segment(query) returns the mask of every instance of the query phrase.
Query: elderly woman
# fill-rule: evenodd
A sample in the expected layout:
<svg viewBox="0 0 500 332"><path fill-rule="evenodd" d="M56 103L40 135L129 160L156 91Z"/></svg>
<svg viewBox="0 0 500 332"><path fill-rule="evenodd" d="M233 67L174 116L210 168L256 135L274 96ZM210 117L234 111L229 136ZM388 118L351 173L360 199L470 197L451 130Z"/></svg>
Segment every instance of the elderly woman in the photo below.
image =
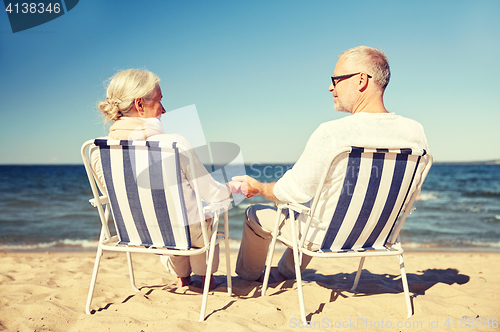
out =
<svg viewBox="0 0 500 332"><path fill-rule="evenodd" d="M161 103L162 93L159 85L160 79L149 71L130 69L117 73L111 80L107 89L106 100L99 103L98 107L104 116L106 121L114 121L110 128L108 138L123 140L158 140L177 141L189 149L191 146L183 136L175 134L165 134L160 119L162 114L166 112ZM177 287L188 285L191 281L190 277L191 273L201 276L204 282L206 270L205 254L195 256L161 256L161 261L168 271L177 276ZM228 198L231 191L231 187L216 181L210 176L201 163L197 161L200 169L208 175L199 177L198 182L202 199L207 202L217 202ZM186 185L185 193L192 245L201 247L204 243L199 222L192 222L198 214L194 193L185 172L182 171ZM104 184L98 151L91 151L92 166L96 172L100 181ZM219 260L219 248L217 244L212 267L212 273L217 271ZM217 283L212 275L211 288L217 287Z"/></svg>

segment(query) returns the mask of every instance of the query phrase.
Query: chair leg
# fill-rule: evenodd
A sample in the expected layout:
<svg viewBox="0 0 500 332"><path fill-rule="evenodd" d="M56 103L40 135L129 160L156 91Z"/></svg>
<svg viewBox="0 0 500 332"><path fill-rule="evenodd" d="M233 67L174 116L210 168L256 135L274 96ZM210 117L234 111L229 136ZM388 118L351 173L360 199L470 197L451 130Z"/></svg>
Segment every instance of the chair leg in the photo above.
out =
<svg viewBox="0 0 500 332"><path fill-rule="evenodd" d="M272 241L268 250L268 255L266 261L266 266L263 283L261 293L262 296L265 296L269 281L270 274L273 255L274 255L274 251L276 242L276 237L273 233L273 236Z"/></svg>
<svg viewBox="0 0 500 332"><path fill-rule="evenodd" d="M96 280L100 263L100 259L101 259L103 252L101 248L99 247L97 251L94 267L92 276L88 295L85 309L86 313L86 314L90 315L90 308L94 291L95 287Z"/></svg>
<svg viewBox="0 0 500 332"><path fill-rule="evenodd" d="M141 291L136 287L135 283L135 279L133 269L131 254L130 252L126 252L127 256L128 265L130 278L131 285L134 291L139 292Z"/></svg>
<svg viewBox="0 0 500 332"><path fill-rule="evenodd" d="M293 251L294 262L296 277L300 309L302 322L307 326L305 311L305 306L302 285L301 272L300 265L299 254L298 241L297 230L295 222L294 213L290 213L291 219L291 227Z"/></svg>
<svg viewBox="0 0 500 332"><path fill-rule="evenodd" d="M407 318L410 318L412 315L412 310L410 298L409 293L409 288L406 274L405 269L405 267L403 259L403 255L401 254L402 255L398 255L398 259L401 271L401 274L403 286L407 308Z"/></svg>
<svg viewBox="0 0 500 332"><path fill-rule="evenodd" d="M232 296L232 281L230 263L230 255L229 240L228 219L228 213L226 210L224 213L224 228L225 246L226 262L226 266L227 286L228 296Z"/></svg>
<svg viewBox="0 0 500 332"><path fill-rule="evenodd" d="M305 307L303 292L302 285L301 273L297 249L295 246L294 251L294 257L295 265L296 279L298 291L299 301L300 310L301 314L301 318L304 324L306 324Z"/></svg>
<svg viewBox="0 0 500 332"><path fill-rule="evenodd" d="M200 322L204 321L205 317L209 290L210 286L211 273L214 256L216 238L217 234L217 230L214 230L211 239L209 253L208 257L207 268L205 278L205 283L203 293L202 306L201 306L199 322Z"/></svg>
<svg viewBox="0 0 500 332"><path fill-rule="evenodd" d="M272 260L275 248L277 238L277 234L279 226L279 220L281 213L282 208L278 208L276 220L274 228L272 235L272 240L270 246L268 250L268 253L266 261L266 266L263 283L261 293L262 296L265 296L269 280L270 273L271 269Z"/></svg>
<svg viewBox="0 0 500 332"><path fill-rule="evenodd" d="M361 257L361 259L359 265L358 270L356 274L354 283L351 289L352 292L354 292L357 287L357 286L359 282L360 277L362 270L363 265L364 263L365 257Z"/></svg>

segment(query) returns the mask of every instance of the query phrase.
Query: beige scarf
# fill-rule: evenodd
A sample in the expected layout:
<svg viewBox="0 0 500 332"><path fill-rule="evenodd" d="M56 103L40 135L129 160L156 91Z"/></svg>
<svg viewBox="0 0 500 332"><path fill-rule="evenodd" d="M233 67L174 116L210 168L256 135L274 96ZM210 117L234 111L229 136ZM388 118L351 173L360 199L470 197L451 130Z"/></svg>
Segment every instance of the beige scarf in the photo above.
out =
<svg viewBox="0 0 500 332"><path fill-rule="evenodd" d="M126 117L123 117L118 120L114 122L110 129L109 137L113 139L122 140L145 140L151 136L160 134L164 134L164 129L162 124L159 119L155 118Z"/></svg>

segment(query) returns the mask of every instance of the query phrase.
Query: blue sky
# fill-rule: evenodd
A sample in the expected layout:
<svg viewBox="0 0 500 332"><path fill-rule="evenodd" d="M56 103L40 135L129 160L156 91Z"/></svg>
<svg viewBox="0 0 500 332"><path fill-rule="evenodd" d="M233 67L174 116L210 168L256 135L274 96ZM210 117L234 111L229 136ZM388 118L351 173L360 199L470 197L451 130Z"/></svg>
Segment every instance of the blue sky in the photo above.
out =
<svg viewBox="0 0 500 332"><path fill-rule="evenodd" d="M295 162L300 155L310 135L320 123L348 116L335 111L332 96L327 90L338 54L351 47L365 45L384 50L390 61L392 76L384 99L389 111L417 120L424 126L435 161L461 161L500 159L500 106L498 102L500 69L500 1L254 1L246 2L224 1L121 1L81 0L73 10L50 22L22 32L12 33L6 13L0 14L0 112L0 164L81 163L79 148L84 141L108 133L95 106L105 96L104 81L120 70L130 68L148 69L160 76L164 108L173 110L192 104L196 105L207 141L227 141L240 145L245 162Z"/></svg>

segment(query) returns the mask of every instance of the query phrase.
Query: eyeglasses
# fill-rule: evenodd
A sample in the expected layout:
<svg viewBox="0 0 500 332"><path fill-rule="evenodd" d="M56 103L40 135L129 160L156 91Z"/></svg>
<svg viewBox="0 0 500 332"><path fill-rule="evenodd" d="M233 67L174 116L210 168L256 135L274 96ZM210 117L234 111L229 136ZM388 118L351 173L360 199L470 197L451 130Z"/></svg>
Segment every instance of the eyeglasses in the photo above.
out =
<svg viewBox="0 0 500 332"><path fill-rule="evenodd" d="M363 72L359 72L357 73L356 73L344 75L339 76L331 77L334 89L340 80L349 78L356 75L360 74ZM368 78L372 78L372 76L368 74L367 73Z"/></svg>

